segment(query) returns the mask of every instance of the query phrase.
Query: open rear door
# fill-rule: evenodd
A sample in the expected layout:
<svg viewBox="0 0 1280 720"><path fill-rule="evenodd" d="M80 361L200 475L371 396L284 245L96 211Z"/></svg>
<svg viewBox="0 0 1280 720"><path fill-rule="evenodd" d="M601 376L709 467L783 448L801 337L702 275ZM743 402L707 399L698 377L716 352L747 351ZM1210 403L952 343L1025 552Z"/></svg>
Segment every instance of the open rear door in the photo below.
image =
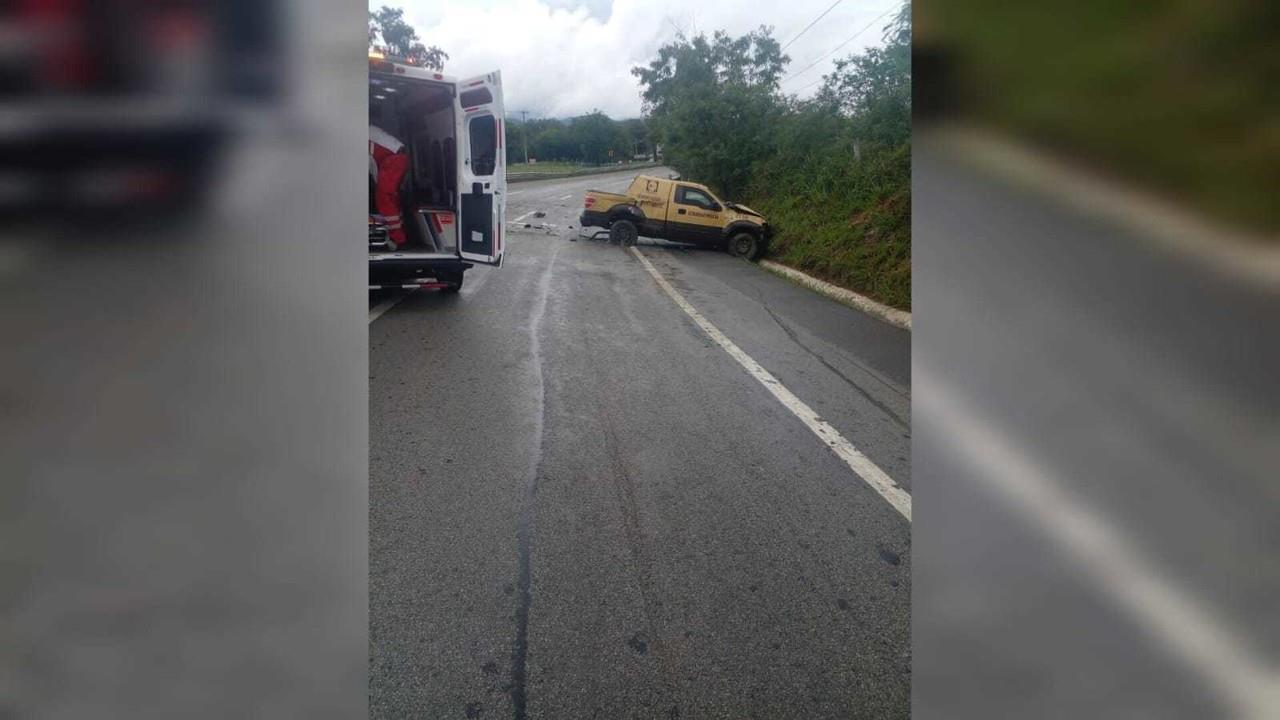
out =
<svg viewBox="0 0 1280 720"><path fill-rule="evenodd" d="M455 114L458 124L458 160L459 226L458 245L461 256L469 261L497 266L501 264L505 249L503 236L506 194L504 116L500 73L495 71L482 76L459 81L455 101Z"/></svg>

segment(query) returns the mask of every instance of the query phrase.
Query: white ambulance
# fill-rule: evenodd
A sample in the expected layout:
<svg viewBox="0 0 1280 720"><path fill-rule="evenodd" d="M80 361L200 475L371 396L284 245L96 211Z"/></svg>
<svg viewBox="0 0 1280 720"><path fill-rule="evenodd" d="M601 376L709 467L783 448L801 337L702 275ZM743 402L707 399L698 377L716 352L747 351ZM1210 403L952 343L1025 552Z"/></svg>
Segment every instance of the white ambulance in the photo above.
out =
<svg viewBox="0 0 1280 720"><path fill-rule="evenodd" d="M370 289L428 287L456 293L462 286L464 272L476 264L500 266L506 249L503 235L506 199L504 112L500 73L495 71L473 78L455 79L431 70L372 54L369 59L369 121L402 141L411 162L398 191L407 242L399 247L389 241L387 229L376 209L372 176L370 182L369 251Z"/></svg>

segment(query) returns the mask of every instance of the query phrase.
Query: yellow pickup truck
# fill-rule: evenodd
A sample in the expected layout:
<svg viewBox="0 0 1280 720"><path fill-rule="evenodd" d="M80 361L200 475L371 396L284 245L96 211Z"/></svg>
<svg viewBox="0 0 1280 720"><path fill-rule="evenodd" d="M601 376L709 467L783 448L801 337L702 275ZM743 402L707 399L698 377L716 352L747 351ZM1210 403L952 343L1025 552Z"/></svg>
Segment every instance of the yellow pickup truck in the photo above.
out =
<svg viewBox="0 0 1280 720"><path fill-rule="evenodd" d="M705 185L640 174L624 194L587 190L580 222L583 228L596 227L608 229L611 240L626 245L633 245L639 235L724 249L733 255L753 260L764 254L772 229L760 214L744 206L718 200Z"/></svg>

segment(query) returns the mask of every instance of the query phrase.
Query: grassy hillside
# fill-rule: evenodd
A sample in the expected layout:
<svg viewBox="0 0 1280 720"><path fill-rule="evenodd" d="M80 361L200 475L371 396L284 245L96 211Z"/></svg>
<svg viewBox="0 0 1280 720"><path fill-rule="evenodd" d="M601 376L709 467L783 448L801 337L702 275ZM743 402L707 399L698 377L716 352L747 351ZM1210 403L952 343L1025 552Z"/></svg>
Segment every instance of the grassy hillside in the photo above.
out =
<svg viewBox="0 0 1280 720"><path fill-rule="evenodd" d="M835 153L816 164L781 164L771 172L762 172L762 180L754 186L749 204L766 216L776 230L769 254L773 259L903 310L911 309L911 240L910 145L858 161L850 154Z"/></svg>

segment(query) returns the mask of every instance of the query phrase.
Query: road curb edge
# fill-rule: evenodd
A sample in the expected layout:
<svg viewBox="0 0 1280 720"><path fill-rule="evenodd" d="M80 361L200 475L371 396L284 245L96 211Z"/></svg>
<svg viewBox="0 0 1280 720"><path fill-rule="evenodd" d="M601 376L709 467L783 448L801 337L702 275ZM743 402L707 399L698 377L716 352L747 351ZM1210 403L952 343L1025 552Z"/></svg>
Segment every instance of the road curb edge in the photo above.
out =
<svg viewBox="0 0 1280 720"><path fill-rule="evenodd" d="M797 283L831 299L885 321L895 326L911 331L912 327L911 313L885 305L853 291L819 279L783 264L768 260L760 260L759 265L768 271Z"/></svg>

